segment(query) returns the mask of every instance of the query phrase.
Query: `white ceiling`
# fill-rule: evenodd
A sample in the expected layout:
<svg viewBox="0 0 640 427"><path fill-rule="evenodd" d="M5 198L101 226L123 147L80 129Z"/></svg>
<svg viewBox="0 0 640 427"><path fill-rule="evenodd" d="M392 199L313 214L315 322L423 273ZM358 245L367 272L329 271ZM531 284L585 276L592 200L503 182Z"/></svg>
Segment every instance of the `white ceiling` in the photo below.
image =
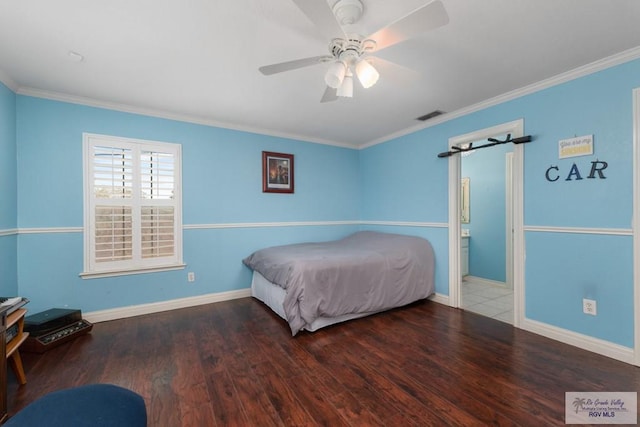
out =
<svg viewBox="0 0 640 427"><path fill-rule="evenodd" d="M260 74L257 67L300 58L327 54L328 41L291 0L0 0L0 77L19 93L82 98L126 109L300 139L355 147L371 144L420 125L415 118L435 110L456 111L590 63L640 46L640 0L442 0L451 21L445 26L381 51L375 64L382 76L376 85L366 90L355 84L354 98L320 104L325 87L324 79L327 63L269 76ZM362 0L366 11L354 30L366 36L407 14L430 0ZM70 50L84 55L84 61L75 63L69 55ZM310 0L334 4L334 0Z"/></svg>

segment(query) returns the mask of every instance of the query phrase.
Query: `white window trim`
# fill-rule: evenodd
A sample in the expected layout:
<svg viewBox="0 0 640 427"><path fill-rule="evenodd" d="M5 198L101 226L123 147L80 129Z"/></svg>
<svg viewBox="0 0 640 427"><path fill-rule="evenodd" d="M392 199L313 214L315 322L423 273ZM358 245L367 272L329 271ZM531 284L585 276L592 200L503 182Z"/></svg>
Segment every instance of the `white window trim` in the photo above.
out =
<svg viewBox="0 0 640 427"><path fill-rule="evenodd" d="M80 278L87 279L137 274L184 269L182 237L182 189L181 144L136 139L88 133L83 133L83 188L84 222L83 226L84 236L84 271L79 274ZM130 147L134 145L140 148L175 153L175 163L174 186L175 192L174 199L175 217L174 232L175 252L171 259L164 258L148 259L143 265L133 265L127 262L117 266L110 262L106 266L96 267L93 261L92 238L95 228L92 218L94 214L90 201L92 196L91 191L93 187L92 180L92 168L91 147L94 145L119 147L123 146Z"/></svg>

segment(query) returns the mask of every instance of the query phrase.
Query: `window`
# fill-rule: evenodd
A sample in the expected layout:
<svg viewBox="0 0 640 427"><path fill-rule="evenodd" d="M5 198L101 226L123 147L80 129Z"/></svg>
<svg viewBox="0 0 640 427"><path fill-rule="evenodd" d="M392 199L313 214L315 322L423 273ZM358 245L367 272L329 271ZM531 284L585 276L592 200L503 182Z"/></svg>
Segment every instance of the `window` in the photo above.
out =
<svg viewBox="0 0 640 427"><path fill-rule="evenodd" d="M182 268L181 175L181 145L84 133L83 141L84 157L84 205L85 263L83 277L98 277Z"/></svg>

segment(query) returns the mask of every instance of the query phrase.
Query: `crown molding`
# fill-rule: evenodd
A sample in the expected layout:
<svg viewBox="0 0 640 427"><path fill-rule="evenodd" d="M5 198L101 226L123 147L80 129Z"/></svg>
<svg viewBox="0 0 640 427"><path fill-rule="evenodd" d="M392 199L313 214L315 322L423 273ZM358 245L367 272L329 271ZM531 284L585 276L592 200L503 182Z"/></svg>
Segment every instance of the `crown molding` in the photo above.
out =
<svg viewBox="0 0 640 427"><path fill-rule="evenodd" d="M13 91L17 94L27 96L105 109L177 121L233 130L238 131L274 137L320 144L336 146L343 148L356 149L359 148L354 145L340 142L289 133L274 130L218 121L206 118L195 116L182 114L161 110L112 102L96 99L40 89L31 87L22 86Z"/></svg>
<svg viewBox="0 0 640 427"><path fill-rule="evenodd" d="M441 115L424 123L409 127L363 144L357 145L336 141L277 131L275 130L223 122L201 117L181 114L155 109L112 102L23 86L20 86L0 69L0 81L17 94L94 107L202 125L227 129L256 134L352 149L362 150L463 116L494 106L600 71L640 58L640 47L635 47L549 78L503 94L461 109Z"/></svg>
<svg viewBox="0 0 640 427"><path fill-rule="evenodd" d="M2 83L15 93L19 90L19 85L5 72L1 69L0 70L0 83Z"/></svg>
<svg viewBox="0 0 640 427"><path fill-rule="evenodd" d="M593 62L529 85L505 93L489 99L461 109L448 113L442 115L430 120L426 123L413 126L374 140L360 146L359 149L363 149L395 139L466 115L494 106L573 80L634 60L640 58L640 47L635 47L619 53Z"/></svg>

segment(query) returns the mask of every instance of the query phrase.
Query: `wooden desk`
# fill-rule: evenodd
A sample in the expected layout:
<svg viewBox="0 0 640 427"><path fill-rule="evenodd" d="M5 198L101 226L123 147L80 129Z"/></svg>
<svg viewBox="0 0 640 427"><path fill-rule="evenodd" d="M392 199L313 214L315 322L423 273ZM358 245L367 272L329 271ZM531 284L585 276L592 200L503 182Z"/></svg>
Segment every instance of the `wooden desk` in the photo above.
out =
<svg viewBox="0 0 640 427"><path fill-rule="evenodd" d="M24 371L22 362L19 351L20 345L26 340L30 333L24 331L24 318L27 310L22 308L15 311L8 316L6 320L6 330L9 330L13 325L18 324L18 332L6 345L6 358L10 360L11 366L20 384L23 385L27 383Z"/></svg>

